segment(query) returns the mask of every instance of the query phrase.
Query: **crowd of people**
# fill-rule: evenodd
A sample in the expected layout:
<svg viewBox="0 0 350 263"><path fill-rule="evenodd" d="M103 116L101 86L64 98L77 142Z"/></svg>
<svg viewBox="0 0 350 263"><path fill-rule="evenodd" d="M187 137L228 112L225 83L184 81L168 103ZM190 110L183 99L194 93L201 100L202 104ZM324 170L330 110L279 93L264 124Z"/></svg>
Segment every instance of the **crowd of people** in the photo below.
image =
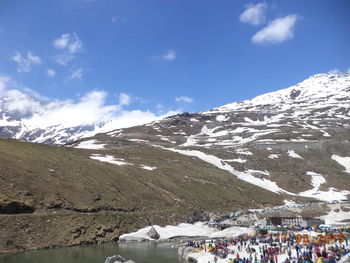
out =
<svg viewBox="0 0 350 263"><path fill-rule="evenodd" d="M214 256L213 260L208 263L226 262L233 263L336 263L345 255L350 253L349 246L349 232L342 232L342 239L335 238L326 242L321 242L317 239L303 240L298 240L295 234L284 235L286 239L281 239L278 234L272 233L265 235L259 234L252 236L246 235L234 238L221 240L213 240L189 241L187 245L193 247L196 252L207 252ZM322 233L326 235L331 233Z"/></svg>

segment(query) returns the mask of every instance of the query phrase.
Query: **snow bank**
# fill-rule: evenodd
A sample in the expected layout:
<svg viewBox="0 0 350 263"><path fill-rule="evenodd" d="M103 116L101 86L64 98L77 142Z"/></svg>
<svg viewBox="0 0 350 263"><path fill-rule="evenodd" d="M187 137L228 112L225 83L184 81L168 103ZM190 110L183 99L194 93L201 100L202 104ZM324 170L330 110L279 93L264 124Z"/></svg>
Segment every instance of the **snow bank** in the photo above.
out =
<svg viewBox="0 0 350 263"><path fill-rule="evenodd" d="M153 226L160 236L160 240L170 239L177 237L206 237L213 233L217 232L217 229L209 227L203 222L198 222L194 224L183 223L176 226L170 226L170 225L163 227L156 225ZM149 240L153 240L146 233L151 229L152 225L139 230L136 232L121 235L119 238L120 241L132 241Z"/></svg>
<svg viewBox="0 0 350 263"><path fill-rule="evenodd" d="M172 226L170 225L163 227L156 225L153 226L154 228L158 233L160 237L159 240L165 240L174 238L179 237L195 237L218 238L225 238L236 237L245 234L255 234L255 230L253 228L239 227L230 227L220 231L216 228L207 226L205 222L198 222L193 224L183 223L176 226ZM137 241L152 240L147 234L149 230L153 227L149 226L132 233L120 235L119 240L121 241Z"/></svg>

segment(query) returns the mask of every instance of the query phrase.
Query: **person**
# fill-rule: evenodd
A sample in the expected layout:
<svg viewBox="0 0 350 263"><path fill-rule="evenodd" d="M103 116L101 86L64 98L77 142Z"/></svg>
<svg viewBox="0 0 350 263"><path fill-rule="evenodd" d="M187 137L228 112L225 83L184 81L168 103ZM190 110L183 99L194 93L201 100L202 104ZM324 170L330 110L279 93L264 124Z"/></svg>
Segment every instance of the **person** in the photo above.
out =
<svg viewBox="0 0 350 263"><path fill-rule="evenodd" d="M324 263L323 257L321 256L322 257L318 257L316 261L316 263Z"/></svg>

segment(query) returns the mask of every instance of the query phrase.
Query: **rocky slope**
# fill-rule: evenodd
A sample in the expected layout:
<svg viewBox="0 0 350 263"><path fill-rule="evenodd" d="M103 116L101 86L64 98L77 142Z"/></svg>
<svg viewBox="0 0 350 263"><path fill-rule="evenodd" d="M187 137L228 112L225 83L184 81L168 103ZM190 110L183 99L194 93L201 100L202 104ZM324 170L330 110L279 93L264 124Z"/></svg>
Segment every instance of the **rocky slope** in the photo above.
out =
<svg viewBox="0 0 350 263"><path fill-rule="evenodd" d="M0 139L0 237L0 252L7 252L44 247L73 245L104 242L118 239L118 235L152 224L164 225L206 219L209 213L223 214L241 207L256 208L281 204L286 195L279 195L241 181L227 173L198 159L145 145L141 146L128 140L122 141L113 149L103 150L103 156L118 156L118 158L101 158L101 150L76 149L71 147L60 147L34 143L23 142L11 139Z"/></svg>
<svg viewBox="0 0 350 263"><path fill-rule="evenodd" d="M186 113L166 118L146 125L112 131L106 134L100 134L81 142L77 142L73 146L77 147L94 148L94 143L101 146L100 156L103 156L104 149L119 149L120 145L134 144L138 147L145 146L175 152L182 155L195 157L234 176L241 181L252 184L275 193L281 193L298 196L310 197L325 201L338 200L347 200L350 193L350 73L344 74L324 74L316 75L296 85L283 90L259 96L254 99L230 104L207 111L194 114Z"/></svg>

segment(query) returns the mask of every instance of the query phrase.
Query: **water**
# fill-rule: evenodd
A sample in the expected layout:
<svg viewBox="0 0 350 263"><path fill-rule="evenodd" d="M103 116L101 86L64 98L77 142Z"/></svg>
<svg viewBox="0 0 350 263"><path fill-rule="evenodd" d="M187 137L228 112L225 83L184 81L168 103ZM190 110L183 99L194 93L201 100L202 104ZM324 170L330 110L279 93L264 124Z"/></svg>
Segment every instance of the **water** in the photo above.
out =
<svg viewBox="0 0 350 263"><path fill-rule="evenodd" d="M27 252L11 255L0 255L0 262L3 263L77 263L103 263L108 256L119 255L123 256L124 258L133 260L137 263L178 263L182 262L177 253L177 248L174 248L172 243L162 243L147 242L143 243L117 243L87 246L40 250Z"/></svg>

